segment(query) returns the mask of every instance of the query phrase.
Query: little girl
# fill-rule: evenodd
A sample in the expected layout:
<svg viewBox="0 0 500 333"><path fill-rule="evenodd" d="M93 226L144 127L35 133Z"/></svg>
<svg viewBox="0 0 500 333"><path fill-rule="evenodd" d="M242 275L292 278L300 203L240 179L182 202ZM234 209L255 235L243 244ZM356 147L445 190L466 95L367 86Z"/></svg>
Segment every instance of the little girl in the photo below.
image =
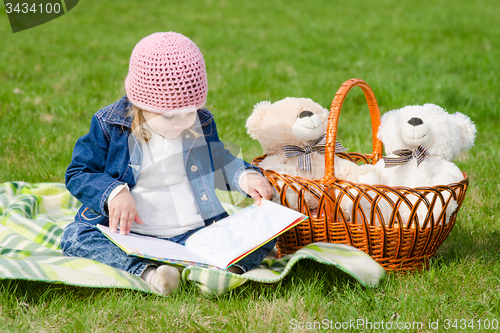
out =
<svg viewBox="0 0 500 333"><path fill-rule="evenodd" d="M178 33L154 33L139 42L131 54L128 76L125 81L126 96L97 112L92 119L89 132L78 140L74 149L71 163L66 171L66 187L83 204L72 223L67 226L62 236L61 245L65 255L89 258L126 271L139 276L165 294L171 293L179 284L180 274L176 268L153 261L128 255L103 235L95 225L102 224L125 235L131 232L165 239L182 244L197 230L228 216L217 197L215 189L236 190L249 195L259 204L262 197L268 199L272 196L272 188L259 169L232 155L219 139L213 115L204 106L207 94L207 81L204 59L198 47L188 38ZM229 268L232 272L241 273L257 267L274 245L273 240Z"/></svg>

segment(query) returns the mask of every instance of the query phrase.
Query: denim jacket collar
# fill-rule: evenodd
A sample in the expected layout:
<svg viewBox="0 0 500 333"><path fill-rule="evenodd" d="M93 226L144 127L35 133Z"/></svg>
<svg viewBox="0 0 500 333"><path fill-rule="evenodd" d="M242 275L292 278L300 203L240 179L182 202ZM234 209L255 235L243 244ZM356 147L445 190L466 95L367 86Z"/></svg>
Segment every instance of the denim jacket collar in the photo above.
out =
<svg viewBox="0 0 500 333"><path fill-rule="evenodd" d="M126 95L119 100L115 103L110 106L110 110L103 116L102 120L112 124L120 125L126 127L131 128L132 124L132 117L128 115L130 108L132 105Z"/></svg>

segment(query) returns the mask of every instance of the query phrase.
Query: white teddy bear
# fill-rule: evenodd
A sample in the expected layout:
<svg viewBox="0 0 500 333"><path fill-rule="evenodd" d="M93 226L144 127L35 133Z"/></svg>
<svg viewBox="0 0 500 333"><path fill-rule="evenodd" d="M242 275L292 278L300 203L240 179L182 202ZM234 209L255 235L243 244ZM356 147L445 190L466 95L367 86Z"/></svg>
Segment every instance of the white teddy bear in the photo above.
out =
<svg viewBox="0 0 500 333"><path fill-rule="evenodd" d="M457 183L464 179L463 173L452 161L461 151L470 149L474 144L476 129L472 121L465 115L461 113L449 114L440 107L433 104L426 104L422 106L407 106L400 109L387 112L382 116L378 136L384 146L387 156L379 161L372 172L362 175L359 179L359 183L412 187L429 187ZM456 201L451 199L446 212L446 222L457 207ZM423 221L427 213L425 205L421 203L417 213L419 221ZM410 212L406 204L401 204L400 212L404 219L408 218ZM441 202L437 202L434 209L435 219L442 209ZM392 211L387 203L384 215L389 216ZM415 197L409 199L414 203L419 199ZM450 196L445 194L445 201Z"/></svg>
<svg viewBox="0 0 500 333"><path fill-rule="evenodd" d="M426 104L422 106L407 106L401 109L390 111L382 116L378 136L382 142L387 156L377 163L379 183L391 186L402 186L413 187L443 185L459 182L463 179L463 174L452 161L458 156L461 151L470 149L474 144L476 129L472 121L465 115L461 113L449 114L440 107L433 104ZM360 177L360 182L374 175L368 174Z"/></svg>
<svg viewBox="0 0 500 333"><path fill-rule="evenodd" d="M311 179L318 179L324 177L325 158L324 154L326 130L328 119L328 111L320 105L307 98L293 98L289 97L274 103L265 100L255 105L252 113L248 119L246 125L248 134L260 143L266 157L260 162L259 167L275 171L279 173ZM335 176L341 179L354 180L359 177L361 168L356 164L335 156ZM291 208L297 208L297 194L292 190L288 190L286 196ZM306 201L311 210L319 206L317 200L311 195L306 195ZM280 181L280 186L284 185Z"/></svg>

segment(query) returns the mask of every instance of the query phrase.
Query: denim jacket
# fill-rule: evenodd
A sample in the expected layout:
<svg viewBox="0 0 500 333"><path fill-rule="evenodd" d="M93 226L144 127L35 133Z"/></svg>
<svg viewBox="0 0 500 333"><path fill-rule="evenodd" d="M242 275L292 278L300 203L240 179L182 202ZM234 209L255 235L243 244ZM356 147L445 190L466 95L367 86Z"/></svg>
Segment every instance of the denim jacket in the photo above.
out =
<svg viewBox="0 0 500 333"><path fill-rule="evenodd" d="M71 163L66 172L66 188L83 204L74 219L95 224L109 225L107 203L107 198L116 186L126 183L132 190L141 171L142 151L141 144L131 132L131 117L126 116L131 105L126 96L97 112L92 118L89 133L78 139L74 149ZM213 115L206 109L199 109L194 131L187 130L181 133L183 137L183 154L185 170L195 198L198 210L207 225L228 216L216 195L215 188L222 190L237 190L244 194L238 184L241 173L246 169L254 169L260 173L259 169L236 157L227 150L219 139Z"/></svg>

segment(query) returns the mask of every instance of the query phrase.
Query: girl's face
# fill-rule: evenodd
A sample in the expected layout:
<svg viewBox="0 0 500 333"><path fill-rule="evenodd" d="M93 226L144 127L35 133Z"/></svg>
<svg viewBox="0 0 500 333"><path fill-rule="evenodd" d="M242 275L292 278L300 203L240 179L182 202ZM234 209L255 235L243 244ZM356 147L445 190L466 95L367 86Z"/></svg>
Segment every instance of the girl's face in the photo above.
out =
<svg viewBox="0 0 500 333"><path fill-rule="evenodd" d="M142 111L145 119L149 127L155 132L161 135L167 139L174 139L178 137L182 131L191 127L194 123L196 119L196 111L191 112L183 114L178 114L169 116L165 115L158 114L146 111Z"/></svg>

